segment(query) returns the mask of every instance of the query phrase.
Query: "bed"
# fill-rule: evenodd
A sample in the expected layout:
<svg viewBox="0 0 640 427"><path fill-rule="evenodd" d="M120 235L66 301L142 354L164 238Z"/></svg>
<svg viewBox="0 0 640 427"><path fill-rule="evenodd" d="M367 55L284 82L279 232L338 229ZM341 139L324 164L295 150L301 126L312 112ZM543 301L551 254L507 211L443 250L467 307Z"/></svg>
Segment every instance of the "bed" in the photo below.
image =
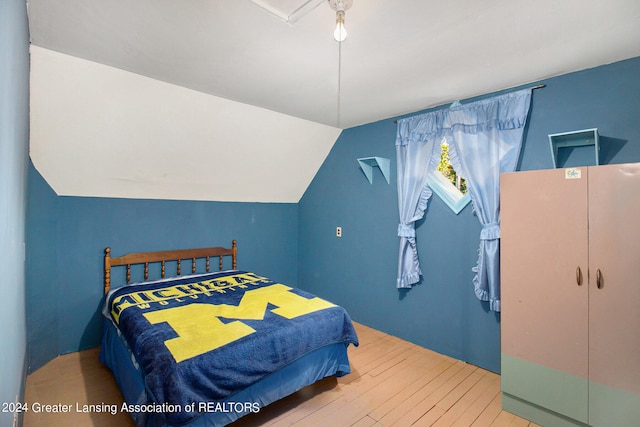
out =
<svg viewBox="0 0 640 427"><path fill-rule="evenodd" d="M235 239L230 248L218 247L129 254L112 258L110 248L105 248L104 277L103 330L100 359L112 372L125 400L120 410L129 412L137 426L222 426L261 408L327 376L342 376L350 372L347 348L349 344L358 345L358 339L348 314L343 308L303 291L250 272L236 269L237 248ZM112 267L121 266L122 278L112 286ZM185 275L182 270L182 263L190 264L191 270ZM211 271L212 259L218 261L218 270ZM137 274L144 278L140 282L130 283ZM231 269L225 269L230 257ZM159 278L149 279L157 273Z"/></svg>

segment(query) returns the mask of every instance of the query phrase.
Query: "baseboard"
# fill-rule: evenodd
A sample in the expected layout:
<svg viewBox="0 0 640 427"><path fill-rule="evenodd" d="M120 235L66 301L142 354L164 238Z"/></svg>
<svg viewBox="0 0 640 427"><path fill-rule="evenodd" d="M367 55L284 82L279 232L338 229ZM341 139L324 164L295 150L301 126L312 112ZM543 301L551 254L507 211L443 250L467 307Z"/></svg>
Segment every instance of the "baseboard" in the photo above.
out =
<svg viewBox="0 0 640 427"><path fill-rule="evenodd" d="M565 427L588 427L588 425L566 417L562 415L546 409L503 392L502 395L502 408L506 411L533 422L542 426Z"/></svg>

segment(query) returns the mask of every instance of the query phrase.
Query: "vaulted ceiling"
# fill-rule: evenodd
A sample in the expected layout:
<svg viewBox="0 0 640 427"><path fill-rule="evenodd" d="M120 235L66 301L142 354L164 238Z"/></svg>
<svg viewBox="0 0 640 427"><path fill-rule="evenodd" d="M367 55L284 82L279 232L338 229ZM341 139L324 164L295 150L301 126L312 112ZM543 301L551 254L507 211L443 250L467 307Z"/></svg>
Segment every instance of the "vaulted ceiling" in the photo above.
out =
<svg viewBox="0 0 640 427"><path fill-rule="evenodd" d="M193 125L195 141L204 132L213 147L228 142L233 130L246 125L246 113L258 115L261 128L247 138L262 136L261 145L275 143L276 151L270 154L258 149L259 160L252 163L279 166L278 151L292 146L275 142L289 135L288 129L304 127L303 134L317 131L323 141L309 141L315 160L299 169L316 169L299 180L300 186L281 198L271 194L263 199L254 191L240 198L221 194L193 195L197 198L220 200L298 201L342 129L442 104L640 55L640 2L636 0L446 0L355 0L346 14L347 40L339 45L332 36L336 16L325 0L29 0L30 30L39 72L31 107L39 110L31 154L49 175L57 167L47 166L45 144L64 145L68 135L51 133L52 121L67 120L73 128L72 109L82 109L84 99L60 117L54 115L57 104L44 100L51 90L65 92L47 75L58 63L64 76L79 71L115 81L99 97L109 96L121 78L130 82L130 96L139 99L137 77L152 79L170 92L174 86L196 98L204 97L202 108L224 112L224 120L216 124L222 138L217 138L208 117ZM168 119L151 104L138 107L146 115L154 115L159 123ZM295 179L298 172L293 170L269 183L276 186ZM135 186L136 176L151 177L152 169L130 173L128 187ZM265 136L264 127L276 114L279 130ZM202 178L186 174L180 182L188 183ZM149 149L146 144L131 150L138 153ZM72 137L86 140L88 130ZM132 74L127 77L114 77L123 71ZM141 141L126 140L128 147ZM86 190L72 190L69 194L82 193ZM295 144L305 145L304 137Z"/></svg>

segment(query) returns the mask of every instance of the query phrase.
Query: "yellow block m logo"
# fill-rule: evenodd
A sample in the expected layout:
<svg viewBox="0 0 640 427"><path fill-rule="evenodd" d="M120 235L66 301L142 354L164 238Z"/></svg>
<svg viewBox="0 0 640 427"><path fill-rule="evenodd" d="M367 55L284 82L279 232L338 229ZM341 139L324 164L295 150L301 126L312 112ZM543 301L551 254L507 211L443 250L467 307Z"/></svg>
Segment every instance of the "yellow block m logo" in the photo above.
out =
<svg viewBox="0 0 640 427"><path fill-rule="evenodd" d="M179 337L166 340L165 344L177 363L218 348L255 332L254 329L238 320L225 324L219 318L250 320L263 320L268 304L276 305L276 309L270 310L275 314L290 319L335 306L335 305L316 297L308 299L291 292L291 288L281 284L276 284L262 288L246 291L238 306L224 304L218 305L202 303L197 303L150 312L143 315L152 324L167 322Z"/></svg>

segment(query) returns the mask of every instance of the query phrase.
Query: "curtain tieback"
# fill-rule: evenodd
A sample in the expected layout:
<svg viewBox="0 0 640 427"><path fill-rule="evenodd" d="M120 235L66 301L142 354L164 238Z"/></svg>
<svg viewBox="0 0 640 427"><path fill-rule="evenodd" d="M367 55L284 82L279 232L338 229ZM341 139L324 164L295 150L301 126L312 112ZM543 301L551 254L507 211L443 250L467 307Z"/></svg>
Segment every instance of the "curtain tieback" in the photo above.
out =
<svg viewBox="0 0 640 427"><path fill-rule="evenodd" d="M398 236L401 237L414 238L415 236L415 228L413 223L408 224L404 224L402 223L398 225Z"/></svg>
<svg viewBox="0 0 640 427"><path fill-rule="evenodd" d="M483 224L480 235L480 240L495 240L500 238L500 227L499 223L495 222L493 223Z"/></svg>

